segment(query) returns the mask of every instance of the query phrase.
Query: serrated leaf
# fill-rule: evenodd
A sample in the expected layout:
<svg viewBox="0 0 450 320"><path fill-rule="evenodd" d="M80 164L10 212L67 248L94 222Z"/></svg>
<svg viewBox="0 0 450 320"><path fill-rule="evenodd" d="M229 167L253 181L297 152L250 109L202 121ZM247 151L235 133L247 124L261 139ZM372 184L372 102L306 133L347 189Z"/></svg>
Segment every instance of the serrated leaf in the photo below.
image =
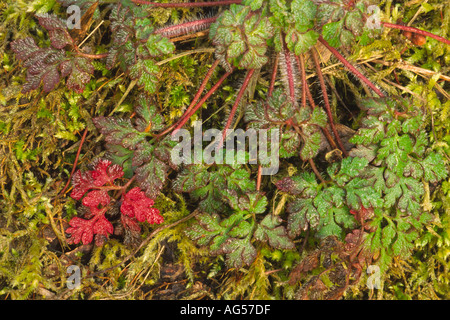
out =
<svg viewBox="0 0 450 320"><path fill-rule="evenodd" d="M291 4L291 11L293 16L296 23L303 26L307 26L311 28L316 15L317 7L313 1L309 0L293 0Z"/></svg>
<svg viewBox="0 0 450 320"><path fill-rule="evenodd" d="M323 26L322 33L323 38L328 42L330 46L337 48L341 46L341 40L340 35L342 31L343 27L343 20L339 20L341 21L332 22L328 23Z"/></svg>
<svg viewBox="0 0 450 320"><path fill-rule="evenodd" d="M287 227L290 237L294 237L299 235L301 231L305 231L308 227L314 229L319 225L320 215L316 207L314 206L313 199L300 199L295 200L288 205L287 210L289 214Z"/></svg>
<svg viewBox="0 0 450 320"><path fill-rule="evenodd" d="M60 64L60 69L63 77L69 76L67 80L66 85L69 89L73 90L78 93L82 93L86 85L90 80L91 77L94 73L94 67L92 64L91 60L84 57L76 57L70 60L66 60Z"/></svg>
<svg viewBox="0 0 450 320"><path fill-rule="evenodd" d="M123 147L119 145L111 144L106 144L107 154L107 158L114 164L116 164L122 167L124 172L124 178L129 179L132 177L136 167L132 165L132 159L134 155L134 151Z"/></svg>
<svg viewBox="0 0 450 320"><path fill-rule="evenodd" d="M302 172L301 174L291 177L287 177L280 180L276 183L277 188L282 191L288 193L292 195L301 195L305 198L312 198L316 196L318 191L318 184L316 178L314 174L309 172Z"/></svg>
<svg viewBox="0 0 450 320"><path fill-rule="evenodd" d="M49 33L51 44L55 49L63 49L67 45L72 45L73 41L67 29L67 25L61 20L56 16L52 14L37 14L36 16L38 19L40 25L46 29Z"/></svg>
<svg viewBox="0 0 450 320"><path fill-rule="evenodd" d="M211 27L210 37L216 47L216 55L220 56L230 64L242 69L258 69L267 63L268 59L266 55L267 45L267 40L273 36L273 28L267 17L250 14L251 8L248 6L243 6L232 4L229 9L223 12Z"/></svg>
<svg viewBox="0 0 450 320"><path fill-rule="evenodd" d="M314 46L317 42L320 36L317 32L313 30L309 30L305 32L301 32L295 28L291 28L287 34L285 38L288 49L293 52L297 55L300 55L306 52Z"/></svg>
<svg viewBox="0 0 450 320"><path fill-rule="evenodd" d="M322 136L318 129L311 126L302 127L303 134L302 136L303 144L301 148L300 155L304 161L315 157L319 152L320 146L322 140Z"/></svg>
<svg viewBox="0 0 450 320"><path fill-rule="evenodd" d="M245 265L250 265L255 259L257 255L257 251L254 247L250 242L249 238L243 239L239 239L231 238L227 240L227 241L222 250L222 252L227 254L226 257L226 264L228 268L240 268Z"/></svg>
<svg viewBox="0 0 450 320"><path fill-rule="evenodd" d="M150 55L150 56L155 57L172 53L175 49L175 47L173 43L168 39L158 34L154 35L151 35L148 39L146 43L146 46Z"/></svg>
<svg viewBox="0 0 450 320"><path fill-rule="evenodd" d="M444 162L444 158L438 153L432 152L424 159L422 163L424 171L424 177L427 182L435 183L446 178L448 174L447 169Z"/></svg>
<svg viewBox="0 0 450 320"><path fill-rule="evenodd" d="M361 205L367 208L372 207L381 207L383 204L383 202L379 195L376 191L372 186L367 185L367 182L363 179L357 178L353 178L350 182L346 184L346 200L348 205L351 209L358 210L361 208Z"/></svg>
<svg viewBox="0 0 450 320"><path fill-rule="evenodd" d="M23 61L23 67L28 68L27 73L27 83L24 84L22 93L24 93L37 89L42 81L44 91L49 92L53 90L59 82L61 77L59 71L59 65L63 60L65 56L64 50L57 50L49 48L42 48L38 47L33 38L17 39L11 43L11 48L16 54L17 58Z"/></svg>
<svg viewBox="0 0 450 320"><path fill-rule="evenodd" d="M324 110L320 108L314 108L314 109L311 114L311 117L308 123L311 125L315 125L323 128L324 126L325 128L328 122L328 118Z"/></svg>
<svg viewBox="0 0 450 320"><path fill-rule="evenodd" d="M164 121L164 117L161 115L156 106L152 105L146 95L141 95L137 101L137 107L136 105L135 110L137 117L135 127L138 131L145 132L152 132L161 130L165 127Z"/></svg>
<svg viewBox="0 0 450 320"><path fill-rule="evenodd" d="M96 126L105 137L105 141L110 144L120 145L125 148L133 149L141 142L145 140L148 135L146 132L141 132L135 129L132 124L130 119L126 119L111 117L105 117L96 117L93 121Z"/></svg>
<svg viewBox="0 0 450 320"><path fill-rule="evenodd" d="M148 94L152 94L156 92L157 85L159 81L158 80L158 76L159 68L152 59L145 60L138 60L130 69L130 78L137 80L137 84L145 90Z"/></svg>
<svg viewBox="0 0 450 320"><path fill-rule="evenodd" d="M263 4L264 0L243 0L242 4L248 6L250 6L251 10L255 11L261 8L262 4Z"/></svg>
<svg viewBox="0 0 450 320"><path fill-rule="evenodd" d="M172 141L166 139L161 141L155 146L145 141L140 143L137 147L135 151L132 164L138 168L135 170L136 176L136 180L149 198L154 199L158 196L167 179L168 173L172 165L169 160L170 156L169 157L173 141Z"/></svg>
<svg viewBox="0 0 450 320"><path fill-rule="evenodd" d="M291 240L287 235L285 228L281 225L281 221L282 221L280 217L268 214L258 225L256 230L254 236L257 240L267 242L274 248L281 249L292 249L295 247L293 242Z"/></svg>

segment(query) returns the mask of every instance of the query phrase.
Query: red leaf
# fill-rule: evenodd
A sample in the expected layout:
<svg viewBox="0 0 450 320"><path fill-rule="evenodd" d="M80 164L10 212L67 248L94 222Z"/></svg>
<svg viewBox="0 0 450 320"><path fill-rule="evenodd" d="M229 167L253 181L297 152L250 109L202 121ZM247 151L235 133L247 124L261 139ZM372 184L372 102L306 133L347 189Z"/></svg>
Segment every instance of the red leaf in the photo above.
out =
<svg viewBox="0 0 450 320"><path fill-rule="evenodd" d="M93 213L97 211L95 217L89 220L87 220L77 217L72 218L69 223L71 227L66 230L66 232L72 235L68 240L69 243L77 244L81 241L84 245L92 242L94 234L102 235L106 237L114 231L112 224L104 217L104 210L97 210L94 208L90 209Z"/></svg>
<svg viewBox="0 0 450 320"><path fill-rule="evenodd" d="M122 177L124 173L122 167L118 165L111 165L111 161L102 159L99 159L94 165L94 170L90 172L92 172L92 177L94 180L94 186L102 186L105 184L110 183L112 184L115 179Z"/></svg>
<svg viewBox="0 0 450 320"><path fill-rule="evenodd" d="M108 205L110 201L110 197L107 192L108 191L102 190L94 190L90 192L89 192L87 196L83 198L82 202L84 206L91 207L96 207L96 208L100 205L104 206Z"/></svg>
<svg viewBox="0 0 450 320"><path fill-rule="evenodd" d="M144 192L139 189L141 188L137 187L132 189L124 196L124 200L121 206L121 213L130 217L135 217L139 222L147 221L151 224L161 224L164 220L160 213L158 209L151 207L154 205L154 201L151 199L146 197Z"/></svg>
<svg viewBox="0 0 450 320"><path fill-rule="evenodd" d="M92 242L94 233L92 227L92 220L88 220L82 219L78 217L75 217L70 220L69 224L72 225L65 231L72 235L68 240L69 243L77 244L81 240L83 244L87 244Z"/></svg>
<svg viewBox="0 0 450 320"><path fill-rule="evenodd" d="M46 29L49 33L50 39L51 39L51 43L54 48L61 49L68 45L72 45L72 39L67 29L67 25L61 20L57 16L48 14L36 14L40 25Z"/></svg>
<svg viewBox="0 0 450 320"><path fill-rule="evenodd" d="M99 217L99 218L93 225L93 230L94 234L98 234L106 236L109 234L112 234L114 230L113 226L110 221L108 221L103 215Z"/></svg>
<svg viewBox="0 0 450 320"><path fill-rule="evenodd" d="M111 161L100 159L94 163L94 170L83 172L79 170L74 174L72 181L73 186L73 190L71 194L71 197L76 200L80 200L87 191L94 188L102 186L108 183L113 184L114 180L123 176L124 173L122 167L118 165L111 165ZM106 198L104 194L103 195L97 194L97 196L101 196L103 202L108 201L105 205L109 203L109 199L105 200ZM87 206L96 206L102 202L98 202L97 205L88 205L83 202ZM95 200L93 199L89 199L86 201Z"/></svg>
<svg viewBox="0 0 450 320"><path fill-rule="evenodd" d="M73 189L71 193L71 197L76 200L80 200L86 192L90 189L94 187L93 183L94 181L92 177L91 171L85 172L80 171L82 170L78 170L74 175L72 179Z"/></svg>

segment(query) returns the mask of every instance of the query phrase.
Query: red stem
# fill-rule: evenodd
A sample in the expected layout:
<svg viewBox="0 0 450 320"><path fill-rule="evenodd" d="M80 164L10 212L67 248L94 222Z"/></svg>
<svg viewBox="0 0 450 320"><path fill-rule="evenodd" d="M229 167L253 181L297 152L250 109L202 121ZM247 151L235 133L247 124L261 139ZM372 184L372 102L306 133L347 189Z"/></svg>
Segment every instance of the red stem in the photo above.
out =
<svg viewBox="0 0 450 320"><path fill-rule="evenodd" d="M60 193L63 194L67 189L69 185L74 172L75 172L79 158L81 151L83 145L87 135L88 129L86 128L84 132L80 141L80 143L73 166L72 165L72 170L70 174L69 178L64 188Z"/></svg>
<svg viewBox="0 0 450 320"><path fill-rule="evenodd" d="M262 176L262 167L260 164L258 167L257 177L256 188L257 191L260 191Z"/></svg>
<svg viewBox="0 0 450 320"><path fill-rule="evenodd" d="M78 55L82 56L89 59L100 59L104 58L108 56L108 53L98 54L88 54L81 51L79 47L75 44L73 44L73 46Z"/></svg>
<svg viewBox="0 0 450 320"><path fill-rule="evenodd" d="M256 69L253 69L249 70L247 75L239 91L234 104L229 115L227 122L223 130L222 139L221 143L219 144L219 148L221 147L224 140L226 136L226 132L229 128L230 127L235 114L238 107L241 99L244 93L255 70Z"/></svg>
<svg viewBox="0 0 450 320"><path fill-rule="evenodd" d="M190 105L185 111L184 113L178 121L162 132L155 137L159 137L163 136L168 133L179 124L182 120L184 118L189 114L192 109L196 104L204 90L212 75L214 71L220 63L219 60L215 60L213 64L209 70L208 71L203 81Z"/></svg>
<svg viewBox="0 0 450 320"><path fill-rule="evenodd" d="M429 32L424 31L413 27L394 24L389 23L385 22L381 22L385 27L398 29L415 33L433 38L439 41L448 45L450 45L450 40L447 39Z"/></svg>
<svg viewBox="0 0 450 320"><path fill-rule="evenodd" d="M319 38L320 42L327 47L327 49L343 63L345 67L367 85L377 94L381 97L385 97L385 95L368 79L360 72L348 61L334 48L330 46L326 40L325 41L321 35Z"/></svg>
<svg viewBox="0 0 450 320"><path fill-rule="evenodd" d="M283 42L284 49L283 52L285 59L286 67L286 71L288 79L288 83L289 91L290 98L293 105L296 105L295 88L293 72L292 66L292 62L290 54L290 52L287 47L285 42Z"/></svg>
<svg viewBox="0 0 450 320"><path fill-rule="evenodd" d="M306 92L307 88L306 73L305 68L304 59L303 55L299 55L301 56L296 56L297 64L299 69L300 69L302 85L302 107L305 108L306 108ZM310 107L313 108L313 106Z"/></svg>
<svg viewBox="0 0 450 320"><path fill-rule="evenodd" d="M151 5L155 7L170 8L175 8L196 7L203 7L220 6L232 4L239 4L243 1L241 0L225 0L213 2L205 2L183 3L158 3L149 1L141 0L132 0L133 3L138 4L147 5Z"/></svg>
<svg viewBox="0 0 450 320"><path fill-rule="evenodd" d="M307 96L309 102L312 109L316 108L316 106L311 93L306 79L306 73L305 75L305 78L303 83L301 84L304 86L306 93L306 98ZM323 127L322 130L323 132L330 144L334 149L338 149L338 147L332 137L330 133L326 127Z"/></svg>
<svg viewBox="0 0 450 320"><path fill-rule="evenodd" d="M321 69L319 60L318 55L314 47L311 51L317 72L318 77L323 95L325 106L326 112L327 112L331 128L335 136L335 138L340 148L346 157L348 154L341 140L336 128L334 124L333 117L331 111L331 107L329 101L327 92Z"/></svg>
<svg viewBox="0 0 450 320"><path fill-rule="evenodd" d="M279 54L277 54L275 59L273 68L271 80L269 89L268 93L268 97L271 97L274 89L276 79L278 68Z"/></svg>
<svg viewBox="0 0 450 320"><path fill-rule="evenodd" d="M190 112L186 113L184 117L178 123L174 131L176 131L180 129L188 120L204 103L220 86L224 81L233 71L232 69L230 72L228 72L222 76L219 80L207 93L197 104Z"/></svg>
<svg viewBox="0 0 450 320"><path fill-rule="evenodd" d="M194 31L198 31L202 29L206 29L208 27L217 20L217 16L215 17L202 19L188 22L171 26L165 27L154 31L155 34L160 34L164 36L175 37L189 33Z"/></svg>

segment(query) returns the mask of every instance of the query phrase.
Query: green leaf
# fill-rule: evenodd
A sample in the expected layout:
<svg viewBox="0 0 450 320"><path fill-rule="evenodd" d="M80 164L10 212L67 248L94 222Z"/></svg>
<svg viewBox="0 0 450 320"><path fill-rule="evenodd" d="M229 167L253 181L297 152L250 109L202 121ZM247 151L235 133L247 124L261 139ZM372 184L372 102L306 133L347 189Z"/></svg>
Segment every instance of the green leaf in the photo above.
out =
<svg viewBox="0 0 450 320"><path fill-rule="evenodd" d="M317 195L318 189L318 184L314 173L307 172L305 171L298 175L291 177L287 177L280 180L276 183L277 188L282 191L288 193L292 195L301 195L305 198L313 198Z"/></svg>
<svg viewBox="0 0 450 320"><path fill-rule="evenodd" d="M250 242L249 238L243 239L239 239L231 238L227 240L227 241L222 250L222 252L227 254L226 259L226 264L228 268L236 268L238 269L245 265L250 265L255 259L257 255L257 251L254 247Z"/></svg>
<svg viewBox="0 0 450 320"><path fill-rule="evenodd" d="M328 118L326 112L321 108L314 108L314 109L311 115L311 119L309 120L309 124L318 126L323 128L326 127L326 126L328 122Z"/></svg>
<svg viewBox="0 0 450 320"><path fill-rule="evenodd" d="M300 155L303 160L307 160L315 157L319 153L320 145L322 140L322 136L318 128L315 128L311 126L302 126L302 134L303 144L301 148Z"/></svg>
<svg viewBox="0 0 450 320"><path fill-rule="evenodd" d="M358 36L362 34L363 33L364 23L364 18L361 11L357 10L353 10L355 11L348 12L345 18L345 26L353 35Z"/></svg>
<svg viewBox="0 0 450 320"><path fill-rule="evenodd" d="M101 116L93 119L95 125L105 137L105 141L109 144L120 145L125 148L133 149L141 142L145 140L148 135L146 132L141 132L135 129L132 124L130 119L126 119L111 117L105 117Z"/></svg>
<svg viewBox="0 0 450 320"><path fill-rule="evenodd" d="M264 2L264 0L243 0L242 4L248 6L250 6L251 10L255 11L261 8L261 7Z"/></svg>
<svg viewBox="0 0 450 320"><path fill-rule="evenodd" d="M341 46L340 34L341 34L343 27L343 20L339 20L341 21L332 22L328 23L323 26L322 33L323 38L328 42L330 46L337 48Z"/></svg>
<svg viewBox="0 0 450 320"><path fill-rule="evenodd" d="M153 34L147 39L146 46L151 57L156 57L169 54L175 51L175 46L169 39L158 34Z"/></svg>
<svg viewBox="0 0 450 320"><path fill-rule="evenodd" d="M299 198L290 203L287 208L287 212L289 213L287 230L288 228L289 236L292 238L299 235L303 231L304 231L308 228L315 229L319 225L320 217L319 213L316 207L314 206L313 199L310 198L306 199Z"/></svg>
<svg viewBox="0 0 450 320"><path fill-rule="evenodd" d="M279 249L292 249L296 246L294 244L288 236L284 227L280 225L282 221L280 217L268 214L258 225L254 235L256 240L267 242L269 243L271 247Z"/></svg>
<svg viewBox="0 0 450 320"><path fill-rule="evenodd" d="M446 178L448 174L447 169L445 165L443 157L439 153L432 152L423 160L422 164L424 172L424 177L427 182L435 183Z"/></svg>
<svg viewBox="0 0 450 320"><path fill-rule="evenodd" d="M156 92L157 85L159 81L158 76L159 68L152 59L145 60L138 60L130 69L130 77L135 80L137 80L137 84L145 90L148 94L152 94Z"/></svg>
<svg viewBox="0 0 450 320"><path fill-rule="evenodd" d="M155 146L145 141L138 145L135 151L132 164L137 167L136 172L136 180L149 198L154 199L158 196L167 179L168 173L171 167L175 169L175 166L170 161L170 151L173 146L174 141L171 141L170 138L166 138Z"/></svg>
<svg viewBox="0 0 450 320"><path fill-rule="evenodd" d="M82 93L86 85L90 80L91 77L94 73L94 67L91 60L84 57L80 57L76 57L62 62L60 66L61 73L62 77L69 76L66 82L66 86L70 89L78 93Z"/></svg>
<svg viewBox="0 0 450 320"><path fill-rule="evenodd" d="M359 178L355 178L345 185L347 194L346 195L346 200L349 207L355 210L359 210L362 204L365 208L374 207L381 207L383 204L383 202L379 195L373 187L368 185L366 180Z"/></svg>
<svg viewBox="0 0 450 320"><path fill-rule="evenodd" d="M296 23L311 28L313 27L313 22L315 18L317 7L312 0L293 0L291 4L291 11L293 16Z"/></svg>

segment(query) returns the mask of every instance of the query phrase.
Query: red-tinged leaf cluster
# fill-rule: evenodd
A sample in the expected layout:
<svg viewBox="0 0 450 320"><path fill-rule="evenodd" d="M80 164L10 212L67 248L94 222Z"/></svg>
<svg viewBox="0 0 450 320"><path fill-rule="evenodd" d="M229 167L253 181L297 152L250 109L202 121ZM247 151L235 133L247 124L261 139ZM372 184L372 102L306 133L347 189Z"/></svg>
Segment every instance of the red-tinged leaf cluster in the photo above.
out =
<svg viewBox="0 0 450 320"><path fill-rule="evenodd" d="M84 245L92 242L94 235L100 235L106 237L113 232L113 226L110 221L108 221L104 215L105 210L99 210L93 219L87 220L77 217L72 218L69 223L71 227L66 230L67 233L71 234L70 243L78 243L81 241ZM96 240L97 244L100 243Z"/></svg>
<svg viewBox="0 0 450 320"><path fill-rule="evenodd" d="M23 61L23 65L27 70L27 81L23 87L22 93L26 93L30 91L38 89L42 82L44 92L49 92L55 89L61 79L67 77L66 86L70 89L80 93L84 91L85 85L89 82L91 77L94 73L94 67L91 60L83 56L71 53L69 54L64 50L74 45L73 40L68 32L66 24L60 19L54 15L42 14L37 16L40 25L48 31L50 39L50 47L41 48L36 43L33 38L17 39L11 43L11 48L16 55L16 58Z"/></svg>
<svg viewBox="0 0 450 320"><path fill-rule="evenodd" d="M132 189L124 196L124 200L121 206L121 212L125 215L132 217L136 217L137 220L141 222L147 221L151 224L159 224L164 221L158 209L151 207L154 205L154 201L146 197L144 192L140 190L141 189L137 187Z"/></svg>
<svg viewBox="0 0 450 320"><path fill-rule="evenodd" d="M100 159L93 164L94 169L86 172L78 171L74 174L72 182L73 186L73 190L70 196L76 200L80 200L89 189L92 189L106 185L106 184L113 185L114 181L115 180L120 178L124 175L123 170L120 166L116 165L112 165L111 161L107 160Z"/></svg>
<svg viewBox="0 0 450 320"><path fill-rule="evenodd" d="M128 185L122 186L115 185L115 180L121 178L124 173L122 167L113 164L108 160L100 159L93 164L93 170L85 171L77 171L74 175L72 183L74 188L70 196L76 200L82 200L82 205L88 208L88 212L85 219L78 217L74 217L69 221L70 227L65 231L72 236L68 240L69 243L76 244L80 242L84 244L91 243L95 236L96 244L101 246L107 237L115 231L113 225L105 216L113 201L108 191L122 191L122 204L120 208L122 213L120 221L125 229L129 231L133 234L137 234L141 231L138 222L146 221L152 224L161 224L164 220L159 210L153 207L154 201L146 196L144 192L138 187L133 188L126 193L125 192Z"/></svg>

